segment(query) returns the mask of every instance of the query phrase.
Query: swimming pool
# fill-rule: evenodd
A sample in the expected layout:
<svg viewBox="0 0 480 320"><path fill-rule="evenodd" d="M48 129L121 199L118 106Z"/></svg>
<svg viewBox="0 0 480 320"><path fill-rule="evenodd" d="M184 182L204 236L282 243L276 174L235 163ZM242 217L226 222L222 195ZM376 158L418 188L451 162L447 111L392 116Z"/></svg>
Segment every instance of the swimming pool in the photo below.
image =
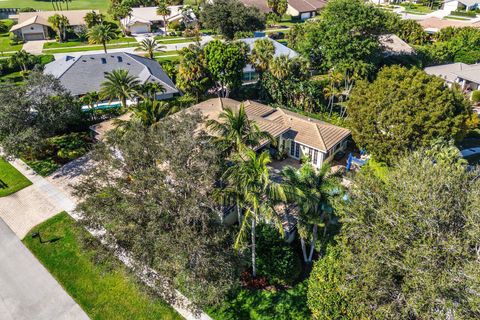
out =
<svg viewBox="0 0 480 320"><path fill-rule="evenodd" d="M113 103L101 103L96 105L93 109L93 110L97 111L98 110L104 110L120 108L123 105L119 102L115 102ZM90 106L82 106L82 111L87 112L91 111L92 109Z"/></svg>

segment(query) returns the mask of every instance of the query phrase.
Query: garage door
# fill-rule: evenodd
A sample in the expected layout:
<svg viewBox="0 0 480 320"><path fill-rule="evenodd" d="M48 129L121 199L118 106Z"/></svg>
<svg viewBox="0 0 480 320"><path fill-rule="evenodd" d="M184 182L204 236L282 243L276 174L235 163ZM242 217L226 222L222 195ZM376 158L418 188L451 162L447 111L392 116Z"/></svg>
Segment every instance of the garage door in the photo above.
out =
<svg viewBox="0 0 480 320"><path fill-rule="evenodd" d="M148 25L142 24L137 24L132 26L131 26L130 30L132 34L148 33Z"/></svg>
<svg viewBox="0 0 480 320"><path fill-rule="evenodd" d="M43 33L31 33L27 34L24 34L23 36L25 41L40 40L44 40L44 36Z"/></svg>

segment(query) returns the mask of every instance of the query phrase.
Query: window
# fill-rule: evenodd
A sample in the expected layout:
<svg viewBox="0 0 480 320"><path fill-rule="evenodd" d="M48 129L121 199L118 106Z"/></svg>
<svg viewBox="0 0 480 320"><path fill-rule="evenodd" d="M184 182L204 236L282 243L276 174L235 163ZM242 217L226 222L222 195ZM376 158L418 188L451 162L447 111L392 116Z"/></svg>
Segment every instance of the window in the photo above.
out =
<svg viewBox="0 0 480 320"><path fill-rule="evenodd" d="M295 142L292 140L291 139L290 154L292 156L294 156L295 150Z"/></svg>
<svg viewBox="0 0 480 320"><path fill-rule="evenodd" d="M313 149L309 148L308 149L309 160L312 161L313 159Z"/></svg>
<svg viewBox="0 0 480 320"><path fill-rule="evenodd" d="M106 58L101 58L101 60L102 64L106 64Z"/></svg>
<svg viewBox="0 0 480 320"><path fill-rule="evenodd" d="M313 150L313 156L312 163L315 165L317 165L318 161L317 163L318 157L318 152L317 150Z"/></svg>
<svg viewBox="0 0 480 320"><path fill-rule="evenodd" d="M295 157L298 158L299 158L300 148L300 144L296 143L295 144Z"/></svg>
<svg viewBox="0 0 480 320"><path fill-rule="evenodd" d="M284 139L282 139L282 147L281 151L284 151L286 147L286 140Z"/></svg>

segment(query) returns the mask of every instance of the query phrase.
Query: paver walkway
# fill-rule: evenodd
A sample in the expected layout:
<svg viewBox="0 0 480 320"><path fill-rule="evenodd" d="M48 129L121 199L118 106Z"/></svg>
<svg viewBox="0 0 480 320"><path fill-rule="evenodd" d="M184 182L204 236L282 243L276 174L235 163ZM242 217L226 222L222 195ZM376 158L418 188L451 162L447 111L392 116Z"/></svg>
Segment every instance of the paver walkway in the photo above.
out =
<svg viewBox="0 0 480 320"><path fill-rule="evenodd" d="M33 41L28 41L23 45L22 49L29 53L36 55L38 55L42 54L43 47L45 42L48 42L45 40L37 40Z"/></svg>
<svg viewBox="0 0 480 320"><path fill-rule="evenodd" d="M0 319L5 320L88 320L89 318L80 307L63 289L41 264L30 252L6 224L0 218Z"/></svg>

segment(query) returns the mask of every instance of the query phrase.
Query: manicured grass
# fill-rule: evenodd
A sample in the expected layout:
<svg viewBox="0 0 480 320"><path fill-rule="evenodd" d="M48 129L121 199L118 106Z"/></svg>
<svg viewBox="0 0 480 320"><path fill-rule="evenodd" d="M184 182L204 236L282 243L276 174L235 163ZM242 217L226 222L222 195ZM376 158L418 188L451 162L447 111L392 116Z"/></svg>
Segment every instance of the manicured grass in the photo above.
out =
<svg viewBox="0 0 480 320"><path fill-rule="evenodd" d="M58 53L79 52L88 51L103 50L103 46L101 45L87 45L85 46L76 48L68 47L64 48L44 49L43 52L46 53L51 54ZM107 50L110 49L125 48L136 47L136 43L130 42L132 43L122 44L107 44Z"/></svg>
<svg viewBox="0 0 480 320"><path fill-rule="evenodd" d="M166 38L162 36L155 36L155 40L157 40L160 45L165 44L172 44L181 43L194 42L195 40L195 38L177 38L179 37L172 39Z"/></svg>
<svg viewBox="0 0 480 320"><path fill-rule="evenodd" d="M48 42L44 44L44 49L65 48L81 46L99 46L97 45L89 45L88 42L84 42L77 40L71 40L62 43L58 42ZM128 43L137 43L136 39L131 37L120 37L118 38L113 40L109 42L109 44Z"/></svg>
<svg viewBox="0 0 480 320"><path fill-rule="evenodd" d="M165 57L163 56L155 57L155 59L159 62L164 62L168 61L178 63L180 59L180 55L175 55L177 56L169 56Z"/></svg>
<svg viewBox="0 0 480 320"><path fill-rule="evenodd" d="M31 7L38 10L50 11L54 10L50 1L26 0L20 0L22 1L14 0L2 0L0 3L0 8L20 8ZM69 10L82 9L98 9L103 11L107 11L109 4L109 0L75 0L70 2L69 3ZM62 4L63 11L67 9L65 4Z"/></svg>
<svg viewBox="0 0 480 320"><path fill-rule="evenodd" d="M170 51L159 52L155 52L154 55L154 57L158 57L172 55L178 55L179 51L174 50L170 50Z"/></svg>
<svg viewBox="0 0 480 320"><path fill-rule="evenodd" d="M145 287L137 282L135 278L126 271L124 266L113 257L109 257L98 251L98 242L71 218L67 213L63 212L32 229L23 241L30 250L92 319L101 320L141 319L146 320L153 319L182 319L179 315L161 299L148 293ZM40 232L42 244L39 239L30 237L31 232ZM88 243L95 242L90 248L85 248L84 242ZM89 241L81 241L82 237L83 238Z"/></svg>
<svg viewBox="0 0 480 320"><path fill-rule="evenodd" d="M472 19L462 17L454 16L448 15L450 16L446 16L443 18L447 19L454 20L467 21Z"/></svg>
<svg viewBox="0 0 480 320"><path fill-rule="evenodd" d="M28 179L24 176L7 161L0 157L0 197L7 196L16 192L32 184Z"/></svg>
<svg viewBox="0 0 480 320"><path fill-rule="evenodd" d="M18 51L22 49L23 44L14 45L10 45L10 41L9 34L7 33L3 34L0 34L0 53L14 51Z"/></svg>

